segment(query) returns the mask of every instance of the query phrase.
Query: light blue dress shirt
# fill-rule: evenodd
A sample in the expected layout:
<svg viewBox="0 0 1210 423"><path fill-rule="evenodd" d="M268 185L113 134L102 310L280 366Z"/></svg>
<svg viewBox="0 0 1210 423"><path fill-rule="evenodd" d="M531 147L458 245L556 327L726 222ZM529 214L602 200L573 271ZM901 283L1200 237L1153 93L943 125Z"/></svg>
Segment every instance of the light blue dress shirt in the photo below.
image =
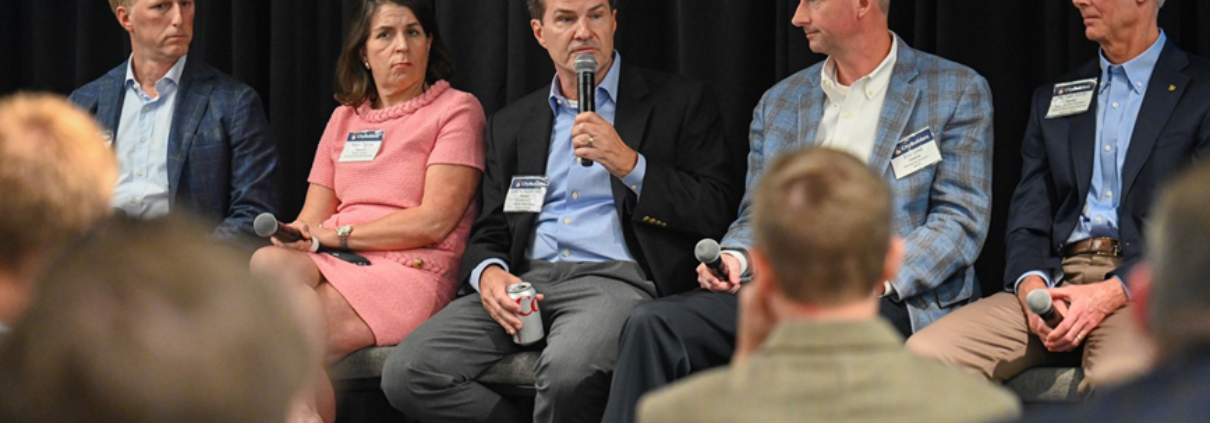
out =
<svg viewBox="0 0 1210 423"><path fill-rule="evenodd" d="M554 118L546 169L549 182L542 211L538 214L531 245L527 246L526 254L529 259L553 262L635 261L626 245L621 221L618 215L611 187L611 175L599 162L584 168L576 160L570 131L579 112L574 102L563 96L557 74L551 85L549 100ZM615 52L612 66L596 89L596 113L611 124L615 123L618 82L622 58ZM639 153L635 168L620 180L640 197L646 170L646 159ZM470 284L478 291L481 273L490 265L498 265L508 271L509 265L500 259L488 259L476 266L469 278Z"/></svg>
<svg viewBox="0 0 1210 423"><path fill-rule="evenodd" d="M119 166L119 176L112 205L130 216L142 219L150 219L167 215L170 207L168 170L167 165L168 143L180 80L187 56L181 57L165 76L155 83L157 98L152 98L144 91L134 75L133 56L128 62L124 91L124 99L117 132L114 138L116 155Z"/></svg>
<svg viewBox="0 0 1210 423"><path fill-rule="evenodd" d="M1111 64L1101 51L1099 58L1102 71L1097 99L1097 124L1095 157L1091 185L1079 221L1066 241L1070 243L1093 237L1117 238L1122 179L1122 170L1131 139L1150 79L1166 42L1166 35L1162 32L1155 43L1140 55L1120 65ZM1017 279L1016 286L1028 276L1035 275L1042 277L1050 287L1055 283L1051 276L1039 271L1029 271Z"/></svg>

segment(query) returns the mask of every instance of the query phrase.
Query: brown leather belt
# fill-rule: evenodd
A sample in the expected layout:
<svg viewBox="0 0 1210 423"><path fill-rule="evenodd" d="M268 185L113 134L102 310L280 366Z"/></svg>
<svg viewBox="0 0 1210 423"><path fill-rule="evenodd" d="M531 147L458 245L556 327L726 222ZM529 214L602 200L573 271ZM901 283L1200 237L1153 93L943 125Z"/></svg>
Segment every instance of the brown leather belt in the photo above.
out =
<svg viewBox="0 0 1210 423"><path fill-rule="evenodd" d="M1120 257L1121 253L1120 244L1118 240L1111 238L1088 238L1067 245L1064 249L1064 256L1067 257L1084 254L1091 254L1103 256Z"/></svg>

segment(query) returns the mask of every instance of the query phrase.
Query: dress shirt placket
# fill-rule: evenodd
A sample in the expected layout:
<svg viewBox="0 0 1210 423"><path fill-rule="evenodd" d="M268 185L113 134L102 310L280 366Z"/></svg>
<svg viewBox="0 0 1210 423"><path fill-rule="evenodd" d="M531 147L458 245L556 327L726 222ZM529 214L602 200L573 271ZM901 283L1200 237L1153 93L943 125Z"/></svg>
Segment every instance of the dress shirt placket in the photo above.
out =
<svg viewBox="0 0 1210 423"><path fill-rule="evenodd" d="M1117 198L1121 182L1118 163L1119 152L1124 149L1122 142L1124 130L1121 126L1131 89L1121 66L1109 66L1109 82L1106 88L1108 99L1101 128L1101 146L1098 146L1099 177L1101 181L1096 203L1094 220L1091 224L1090 236L1115 236L1116 230L1110 222L1114 221L1107 214L1116 212Z"/></svg>

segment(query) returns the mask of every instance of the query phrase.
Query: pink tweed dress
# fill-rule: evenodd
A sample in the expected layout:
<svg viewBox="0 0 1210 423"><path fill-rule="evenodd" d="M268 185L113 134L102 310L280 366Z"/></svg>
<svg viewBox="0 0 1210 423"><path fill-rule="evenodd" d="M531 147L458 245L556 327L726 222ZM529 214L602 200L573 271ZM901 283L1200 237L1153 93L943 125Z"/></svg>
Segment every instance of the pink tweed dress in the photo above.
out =
<svg viewBox="0 0 1210 423"><path fill-rule="evenodd" d="M418 97L388 109L372 110L367 103L356 109L346 106L338 107L331 116L315 157L309 182L333 189L339 201L336 212L322 223L324 227L332 228L372 221L396 211L419 206L425 189L425 174L429 165L446 164L469 166L483 171L484 165L484 113L477 99L470 94L453 89L444 81L439 81ZM464 250L477 207L472 203L456 227L440 244L425 248L391 251L357 251L372 262L372 266L360 267L324 254L310 255L327 281L343 295L374 333L377 345L394 345L455 297L459 260ZM371 162L338 162L350 132L385 130L380 151Z"/></svg>

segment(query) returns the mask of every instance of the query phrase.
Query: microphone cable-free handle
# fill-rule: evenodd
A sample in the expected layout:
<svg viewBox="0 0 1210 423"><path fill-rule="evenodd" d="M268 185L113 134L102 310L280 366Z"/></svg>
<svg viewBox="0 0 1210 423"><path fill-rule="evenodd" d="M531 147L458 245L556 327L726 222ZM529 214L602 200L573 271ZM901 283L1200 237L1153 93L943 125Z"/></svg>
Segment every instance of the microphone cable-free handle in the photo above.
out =
<svg viewBox="0 0 1210 423"><path fill-rule="evenodd" d="M595 111L595 75L597 64L595 57L590 54L582 54L575 59L574 65L577 75L577 88L578 100L577 102L580 113ZM591 167L593 164L593 160L577 157L579 163L584 167Z"/></svg>

